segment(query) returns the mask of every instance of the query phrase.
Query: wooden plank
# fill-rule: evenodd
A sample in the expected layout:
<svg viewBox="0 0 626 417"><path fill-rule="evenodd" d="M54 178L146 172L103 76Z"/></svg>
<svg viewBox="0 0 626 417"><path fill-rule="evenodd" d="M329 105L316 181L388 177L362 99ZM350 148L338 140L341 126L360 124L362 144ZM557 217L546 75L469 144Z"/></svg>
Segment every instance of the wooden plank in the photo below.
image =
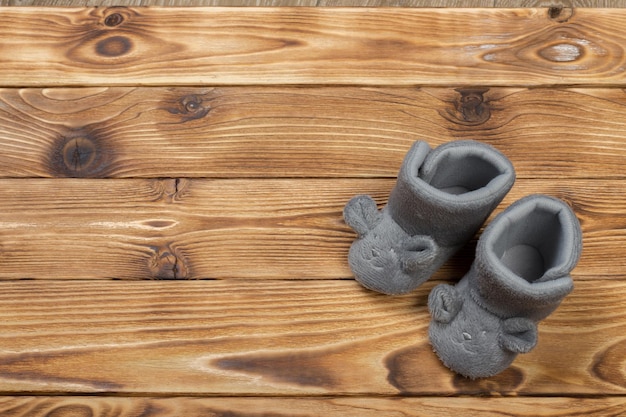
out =
<svg viewBox="0 0 626 417"><path fill-rule="evenodd" d="M529 89L495 88L490 89L313 87L115 88L96 87L80 89L0 89L0 177L395 177L404 155L416 139L426 140L433 146L456 139L476 139L496 146L513 161L519 178L625 178L626 138L626 92L621 89Z"/></svg>
<svg viewBox="0 0 626 417"><path fill-rule="evenodd" d="M473 381L454 374L441 364L428 343L427 329L430 318L426 305L428 294L435 282L430 281L411 295L392 297L375 294L350 281L249 281L127 282L17 281L0 283L0 391L7 395L19 392L42 393L108 393L146 395L272 395L289 396L330 395L548 395L555 396L626 395L626 370L624 363L626 340L626 282L599 279L579 282L557 311L539 326L539 344L530 354L520 355L509 369L495 377Z"/></svg>
<svg viewBox="0 0 626 417"><path fill-rule="evenodd" d="M396 0L187 0L183 1L179 0L0 0L0 6L37 6L42 7L55 6L72 7L95 6L166 6L170 7L177 6L209 6L232 7L250 6L273 7L309 7L313 6L322 7L438 7L475 8L498 7L503 8L518 7L544 7L548 6L579 7L614 8L626 7L626 3L622 0L556 0L548 2L541 0L404 0L400 2Z"/></svg>
<svg viewBox="0 0 626 417"><path fill-rule="evenodd" d="M279 278L335 278L349 274L344 262L328 264L328 253L346 254L351 233L341 221L341 209L356 191L356 183L342 180L330 181L283 180L279 181L238 180L234 181L117 180L5 180L0 199L7 204L0 214L3 219L1 238L4 278L143 278L181 279L186 278L266 277Z"/></svg>
<svg viewBox="0 0 626 417"><path fill-rule="evenodd" d="M602 417L617 416L626 409L626 399L622 397L594 398L446 398L405 398L339 397L321 398L229 397L203 398L187 397L165 398L117 397L47 397L21 396L17 397L0 397L0 415L39 417L83 416L108 417L113 409L118 417L168 417L191 416L239 417L250 416L250 411L255 410L253 415L274 416L297 416L301 417L327 415L342 417L370 417L400 415L408 417L443 417L455 413L468 417L562 417L574 413L591 417Z"/></svg>
<svg viewBox="0 0 626 417"><path fill-rule="evenodd" d="M0 8L0 86L201 85L317 84L384 85L422 85L439 86L462 85L512 86L567 85L625 85L624 46L626 42L626 10L575 9L492 9L236 8L62 8L27 8Z"/></svg>
<svg viewBox="0 0 626 417"><path fill-rule="evenodd" d="M371 194L382 206L395 182L389 179L194 180L104 180L64 179L12 180L0 180L0 251L2 255L1 279L39 278L44 279L176 279L235 278L335 279L352 277L347 264L347 251L356 234L343 223L342 210L348 200L358 194ZM584 252L574 275L580 279L595 279L599 277L625 279L626 259L623 255L626 244L626 182L622 180L565 180L559 181L519 180L497 211L526 195L540 192L557 196L572 205L581 220L584 232ZM469 244L441 270L437 277L446 279L460 277L472 262L474 244Z"/></svg>
<svg viewBox="0 0 626 417"><path fill-rule="evenodd" d="M387 0L371 0L358 2L348 0L332 1L310 0L188 0L184 1L176 0L89 0L80 2L76 0L0 0L0 6L36 6L40 7L59 6L68 7L101 6L165 6L169 7L178 6L243 7L312 7L316 6L365 7L381 7L398 6ZM473 0L469 1L455 0L407 0L402 3L401 7L493 7L495 0ZM522 6L509 6L507 7L522 7Z"/></svg>

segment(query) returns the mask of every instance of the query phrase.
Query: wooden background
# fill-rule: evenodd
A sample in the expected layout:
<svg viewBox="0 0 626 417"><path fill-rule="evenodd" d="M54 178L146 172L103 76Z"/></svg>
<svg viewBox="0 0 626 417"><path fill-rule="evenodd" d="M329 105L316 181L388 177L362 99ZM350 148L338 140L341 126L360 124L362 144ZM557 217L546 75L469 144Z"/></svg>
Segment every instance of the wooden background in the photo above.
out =
<svg viewBox="0 0 626 417"><path fill-rule="evenodd" d="M271 7L410 7L419 7L476 8L488 8L495 7L500 8L523 7L569 7L622 8L626 7L626 0L0 0L0 6L121 6L223 6L232 7L252 6Z"/></svg>
<svg viewBox="0 0 626 417"><path fill-rule="evenodd" d="M4 416L370 416L626 416L626 74L626 10L578 8L578 2L547 8L506 9L328 8L82 8L0 7L0 413ZM573 207L584 228L584 255L574 272L575 290L539 328L539 346L497 377L472 381L453 374L440 364L427 342L427 294L435 284L458 280L471 264L475 242L468 245L422 287L406 296L388 297L365 290L353 281L345 258L354 235L341 218L342 207L355 194L367 193L384 205L405 152L417 138L435 145L468 137L494 145L513 160L519 179L496 213L525 194L543 192L562 198ZM45 7L62 1L10 3Z"/></svg>

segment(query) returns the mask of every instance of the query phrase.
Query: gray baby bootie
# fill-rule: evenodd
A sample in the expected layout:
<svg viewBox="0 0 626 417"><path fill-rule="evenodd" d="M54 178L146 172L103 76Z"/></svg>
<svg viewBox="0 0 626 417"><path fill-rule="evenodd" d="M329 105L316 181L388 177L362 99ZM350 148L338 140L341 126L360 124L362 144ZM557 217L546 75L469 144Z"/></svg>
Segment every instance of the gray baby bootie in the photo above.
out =
<svg viewBox="0 0 626 417"><path fill-rule="evenodd" d="M446 143L432 150L426 142L420 141L415 142L405 157L387 205L380 212L371 197L360 195L350 200L344 210L344 221L357 232L358 237L351 246L348 261L357 281L367 288L386 294L401 294L411 291L425 281L453 254L471 238L513 185L515 177L514 168L508 159L493 147L474 141L466 140Z"/></svg>
<svg viewBox="0 0 626 417"><path fill-rule="evenodd" d="M542 195L531 195L518 201L497 216L485 229L478 242L475 260L470 270L456 286L441 284L435 287L430 294L428 304L432 316L429 331L432 346L444 364L455 372L471 378L492 376L506 369L519 353L529 352L537 344L537 323L550 315L573 288L570 272L578 262L582 248L582 235L579 222L569 206L557 199Z"/></svg>

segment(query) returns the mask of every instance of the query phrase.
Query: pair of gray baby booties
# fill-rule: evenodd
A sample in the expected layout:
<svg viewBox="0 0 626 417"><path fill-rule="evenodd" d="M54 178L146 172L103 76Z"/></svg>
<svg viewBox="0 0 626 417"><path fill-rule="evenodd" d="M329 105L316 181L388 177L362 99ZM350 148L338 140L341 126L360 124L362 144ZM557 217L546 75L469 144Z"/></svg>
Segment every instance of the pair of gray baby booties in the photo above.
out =
<svg viewBox="0 0 626 417"><path fill-rule="evenodd" d="M537 324L553 312L573 287L570 273L577 263L582 249L582 234L578 220L569 206L560 200L546 195L536 194L518 200L494 218L479 237L474 261L469 271L456 285L441 284L434 287L427 299L432 318L428 332L432 347L445 366L471 379L496 375L510 366L517 354L529 352L537 344ZM515 180L515 171L508 158L491 146L473 140L452 141L433 149L424 141L415 142L405 157L387 205L380 211L371 197L362 194L350 200L344 210L344 221L359 235L350 248L348 260L357 281L369 289L391 295L407 293L426 281L459 249L470 240L512 187Z"/></svg>

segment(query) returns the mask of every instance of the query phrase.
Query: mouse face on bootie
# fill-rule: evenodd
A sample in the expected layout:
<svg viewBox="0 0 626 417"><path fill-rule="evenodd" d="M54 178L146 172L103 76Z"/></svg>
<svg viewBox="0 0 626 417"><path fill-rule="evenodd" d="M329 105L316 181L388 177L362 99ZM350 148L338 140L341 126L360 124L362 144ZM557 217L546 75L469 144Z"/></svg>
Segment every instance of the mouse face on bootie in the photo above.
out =
<svg viewBox="0 0 626 417"><path fill-rule="evenodd" d="M374 200L367 196L357 196L350 201L344 210L344 218L347 224L357 232L359 237L352 245L349 252L348 261L358 281L367 288L387 294L401 294L409 291L416 286L416 274L423 265L428 265L435 257L437 252L435 243L429 236L410 236L384 211L379 211Z"/></svg>
<svg viewBox="0 0 626 417"><path fill-rule="evenodd" d="M429 336L434 349L444 364L455 372L473 379L494 375L508 367L519 353L526 353L533 349L537 341L537 333L536 324L530 319L519 317L503 319L492 314L478 305L467 292L449 285L441 284L434 288L429 296L428 306L433 318L429 330Z"/></svg>

